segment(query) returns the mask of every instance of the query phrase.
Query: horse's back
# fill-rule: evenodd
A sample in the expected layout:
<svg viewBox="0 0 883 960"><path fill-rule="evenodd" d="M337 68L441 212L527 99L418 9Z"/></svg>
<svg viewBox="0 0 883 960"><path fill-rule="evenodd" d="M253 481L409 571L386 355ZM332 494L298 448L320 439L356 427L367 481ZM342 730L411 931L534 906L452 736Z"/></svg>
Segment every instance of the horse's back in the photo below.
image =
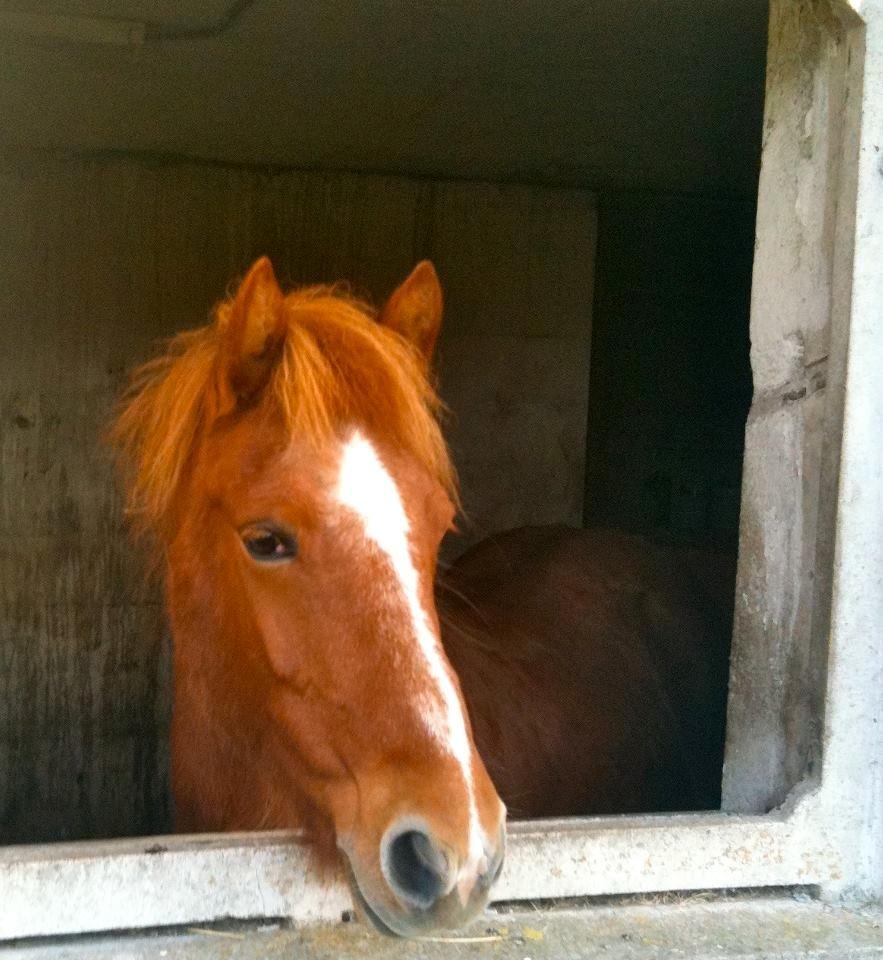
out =
<svg viewBox="0 0 883 960"><path fill-rule="evenodd" d="M714 807L719 801L733 576L733 559L721 554L661 546L632 535L601 529L582 530L560 526L520 528L472 547L446 574L439 595L446 649L458 673L473 720L478 745L502 795L515 815L557 815Z"/></svg>

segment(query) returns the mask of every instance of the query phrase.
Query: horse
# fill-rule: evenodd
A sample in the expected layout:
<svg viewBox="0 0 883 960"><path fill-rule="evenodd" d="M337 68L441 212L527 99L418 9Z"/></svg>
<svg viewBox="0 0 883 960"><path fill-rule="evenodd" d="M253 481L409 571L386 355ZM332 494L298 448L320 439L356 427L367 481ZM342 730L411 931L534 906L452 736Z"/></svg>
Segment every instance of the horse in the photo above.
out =
<svg viewBox="0 0 883 960"><path fill-rule="evenodd" d="M438 577L438 550L458 511L457 483L440 425L441 405L431 379L431 363L442 320L442 291L433 264L423 260L378 310L336 287L316 286L282 292L268 258L260 258L206 326L177 336L164 353L135 372L110 436L120 455L129 517L155 545L173 640L172 776L176 829L186 832L296 828L308 839L317 865L341 864L359 909L383 932L408 937L465 923L483 908L503 865L507 809L523 817L640 810L713 803L723 724L709 691L721 669L721 646L708 638L727 632L707 603L702 563L691 565L637 539L614 533L555 528L518 530L478 546Z"/></svg>
<svg viewBox="0 0 883 960"><path fill-rule="evenodd" d="M437 599L445 648L460 680L479 750L511 817L534 818L714 809L720 805L735 562L728 552L669 545L614 529L553 526L520 528L486 539L461 556L438 580Z"/></svg>
<svg viewBox="0 0 883 960"><path fill-rule="evenodd" d="M171 760L176 829L187 832L298 828L309 838L318 866L340 857L356 902L381 931L407 936L464 923L482 909L503 863L506 811L475 746L459 683L443 651L433 593L438 547L455 516L456 485L437 417L439 402L426 374L442 316L438 280L430 263L419 264L378 313L336 289L318 286L283 294L268 258L260 258L207 326L177 336L164 354L137 371L109 437L121 454L129 512L138 530L151 534L162 570L173 645Z"/></svg>

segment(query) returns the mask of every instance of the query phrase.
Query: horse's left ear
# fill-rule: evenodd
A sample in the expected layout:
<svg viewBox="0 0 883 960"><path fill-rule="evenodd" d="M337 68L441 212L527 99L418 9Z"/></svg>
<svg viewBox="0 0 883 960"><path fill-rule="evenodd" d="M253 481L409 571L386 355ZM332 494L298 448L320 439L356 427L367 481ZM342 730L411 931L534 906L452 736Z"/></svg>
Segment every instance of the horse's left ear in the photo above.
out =
<svg viewBox="0 0 883 960"><path fill-rule="evenodd" d="M431 361L441 324L443 307L442 289L436 271L431 261L425 260L418 264L407 278L391 295L380 313L379 322L394 330L415 346L428 366Z"/></svg>
<svg viewBox="0 0 883 960"><path fill-rule="evenodd" d="M270 259L262 257L254 263L241 283L227 311L223 334L221 391L229 391L233 401L249 401L265 386L281 354L286 328L284 297L276 279Z"/></svg>

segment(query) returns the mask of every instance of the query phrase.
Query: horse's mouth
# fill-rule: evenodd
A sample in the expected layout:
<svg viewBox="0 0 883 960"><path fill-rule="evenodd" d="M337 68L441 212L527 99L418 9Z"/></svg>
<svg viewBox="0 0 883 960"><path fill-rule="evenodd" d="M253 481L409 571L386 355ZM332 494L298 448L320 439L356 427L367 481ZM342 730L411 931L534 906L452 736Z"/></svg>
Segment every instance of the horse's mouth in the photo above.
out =
<svg viewBox="0 0 883 960"><path fill-rule="evenodd" d="M386 923L370 905L361 891L355 878L351 867L347 864L347 870L349 877L349 883L352 894L358 906L379 933L396 938L403 938L405 935L395 930Z"/></svg>

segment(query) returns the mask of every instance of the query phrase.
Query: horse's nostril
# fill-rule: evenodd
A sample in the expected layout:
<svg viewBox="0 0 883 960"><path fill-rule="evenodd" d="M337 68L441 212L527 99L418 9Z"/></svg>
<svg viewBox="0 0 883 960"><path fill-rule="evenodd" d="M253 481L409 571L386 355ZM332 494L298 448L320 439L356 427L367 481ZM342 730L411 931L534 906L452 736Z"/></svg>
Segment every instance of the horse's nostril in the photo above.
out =
<svg viewBox="0 0 883 960"><path fill-rule="evenodd" d="M392 889L402 900L423 909L433 906L444 894L449 867L447 858L434 844L429 836L422 831L410 829L403 832L387 841L383 865L386 878Z"/></svg>

